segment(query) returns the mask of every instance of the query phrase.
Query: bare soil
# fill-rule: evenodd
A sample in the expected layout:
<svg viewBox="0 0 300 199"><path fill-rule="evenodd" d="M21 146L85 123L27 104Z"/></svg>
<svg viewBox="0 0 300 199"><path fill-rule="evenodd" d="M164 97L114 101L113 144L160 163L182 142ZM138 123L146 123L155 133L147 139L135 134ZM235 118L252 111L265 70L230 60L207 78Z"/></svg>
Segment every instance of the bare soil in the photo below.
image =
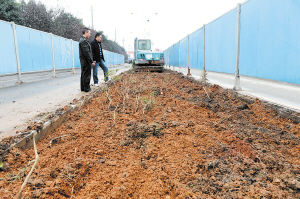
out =
<svg viewBox="0 0 300 199"><path fill-rule="evenodd" d="M38 165L23 193L24 198L300 198L300 134L299 113L290 112L285 118L273 108L256 99L242 97L230 90L225 90L215 85L205 85L171 71L161 73L126 73L116 78L114 82L106 88L80 110L70 114L67 121L52 134L37 144L38 153L40 157ZM5 159L0 172L0 198L14 198L31 167L34 156L33 148L23 151L14 148Z"/></svg>

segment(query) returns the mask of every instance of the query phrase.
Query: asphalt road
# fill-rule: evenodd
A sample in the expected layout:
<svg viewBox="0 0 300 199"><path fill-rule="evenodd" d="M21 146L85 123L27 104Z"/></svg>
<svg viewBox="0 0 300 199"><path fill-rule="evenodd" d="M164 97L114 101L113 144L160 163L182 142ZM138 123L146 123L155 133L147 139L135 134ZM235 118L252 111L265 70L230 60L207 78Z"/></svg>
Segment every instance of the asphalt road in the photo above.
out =
<svg viewBox="0 0 300 199"><path fill-rule="evenodd" d="M75 74L72 74L71 71L60 72L56 78L52 78L52 73L41 73L29 74L23 78L24 84L11 86L9 83L1 84L5 79L13 79L13 77L1 77L0 85L0 140L8 136L15 135L17 131L24 129L32 121L37 121L39 114L43 114L54 111L59 108L64 106L86 94L80 91L80 70L77 70ZM112 70L118 69L116 74L130 69L130 65L125 64L114 68L109 68ZM98 76L103 84L103 71L99 69Z"/></svg>

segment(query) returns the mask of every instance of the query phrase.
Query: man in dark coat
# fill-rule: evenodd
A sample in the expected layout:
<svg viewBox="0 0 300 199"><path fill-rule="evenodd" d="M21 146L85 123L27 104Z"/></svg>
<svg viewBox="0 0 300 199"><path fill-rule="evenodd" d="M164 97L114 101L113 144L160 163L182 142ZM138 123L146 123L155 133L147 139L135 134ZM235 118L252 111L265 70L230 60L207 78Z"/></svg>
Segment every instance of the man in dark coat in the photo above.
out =
<svg viewBox="0 0 300 199"><path fill-rule="evenodd" d="M81 91L88 92L92 89L90 89L91 69L91 66L95 66L95 62L93 61L92 52L91 46L88 40L91 35L91 33L89 29L85 28L82 33L84 33L83 34L79 41L79 52L81 67Z"/></svg>
<svg viewBox="0 0 300 199"><path fill-rule="evenodd" d="M102 46L101 42L102 38L102 36L100 33L96 33L95 38L91 43L92 50L93 56L93 61L96 61L96 66L93 67L93 75L94 85L97 86L98 86L98 77L97 75L99 65L102 69L104 73L104 80L105 82L108 81L108 69L105 64L105 61Z"/></svg>

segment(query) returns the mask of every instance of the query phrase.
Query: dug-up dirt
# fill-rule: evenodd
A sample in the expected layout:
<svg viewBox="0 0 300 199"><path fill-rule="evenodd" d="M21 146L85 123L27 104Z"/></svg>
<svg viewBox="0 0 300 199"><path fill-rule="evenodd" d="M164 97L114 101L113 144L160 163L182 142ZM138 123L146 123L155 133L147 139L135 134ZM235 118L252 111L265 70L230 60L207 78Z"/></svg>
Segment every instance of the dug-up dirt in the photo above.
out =
<svg viewBox="0 0 300 199"><path fill-rule="evenodd" d="M225 90L215 85L204 85L170 70L163 73L138 73L128 72L116 78L114 82L108 86L80 110L70 113L67 120L49 136L38 143L39 162L23 192L23 198L139 198L143 199L154 198L172 199L179 198L299 198L300 190L300 133L299 114L292 112L284 117L274 108L261 101L240 96L231 90ZM23 151L13 148L5 159L0 172L0 198L13 198L18 192L35 158L33 148Z"/></svg>

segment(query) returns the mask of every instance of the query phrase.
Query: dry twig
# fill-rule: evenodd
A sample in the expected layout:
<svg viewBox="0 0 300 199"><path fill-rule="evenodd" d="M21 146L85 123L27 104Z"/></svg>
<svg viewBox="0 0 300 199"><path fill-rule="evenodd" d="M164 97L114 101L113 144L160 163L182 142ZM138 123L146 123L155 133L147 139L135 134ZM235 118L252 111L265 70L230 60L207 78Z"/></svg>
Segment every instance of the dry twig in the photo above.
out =
<svg viewBox="0 0 300 199"><path fill-rule="evenodd" d="M36 138L36 131L33 135L33 143L34 147L35 157L34 163L30 171L26 177L22 185L20 190L16 196L16 199L21 199L22 197L22 192L26 185L32 173L35 168L38 161L39 157L37 150L35 138Z"/></svg>
<svg viewBox="0 0 300 199"><path fill-rule="evenodd" d="M211 99L207 92L205 88L205 86L203 86L205 92L209 99L210 101Z"/></svg>

